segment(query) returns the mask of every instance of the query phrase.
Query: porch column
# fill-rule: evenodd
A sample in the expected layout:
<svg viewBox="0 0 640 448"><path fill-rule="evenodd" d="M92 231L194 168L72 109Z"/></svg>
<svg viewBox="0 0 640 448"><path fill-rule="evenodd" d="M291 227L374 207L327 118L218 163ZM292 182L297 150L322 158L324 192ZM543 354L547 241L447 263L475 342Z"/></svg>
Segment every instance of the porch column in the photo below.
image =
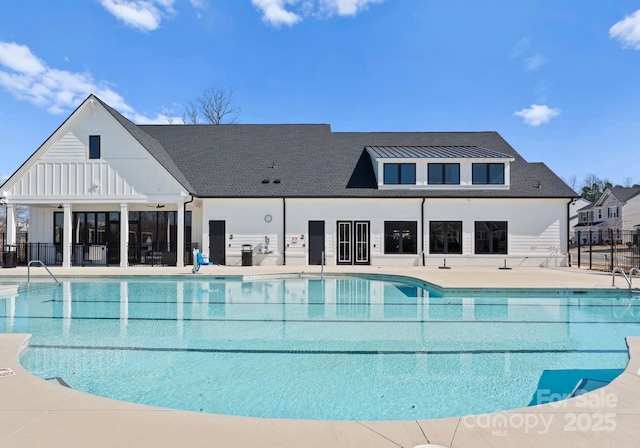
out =
<svg viewBox="0 0 640 448"><path fill-rule="evenodd" d="M184 245L185 237L184 233L185 219L185 205L183 201L177 202L177 258L176 267L184 267L184 253L185 249Z"/></svg>
<svg viewBox="0 0 640 448"><path fill-rule="evenodd" d="M121 207L120 220L120 267L128 267L128 257L129 235L128 203L123 203L119 206Z"/></svg>
<svg viewBox="0 0 640 448"><path fill-rule="evenodd" d="M72 239L73 229L71 204L65 203L63 206L63 226L64 230L63 235L63 254L62 267L71 267L72 246Z"/></svg>
<svg viewBox="0 0 640 448"><path fill-rule="evenodd" d="M6 245L15 245L17 242L17 234L15 214L15 205L11 204L6 204Z"/></svg>

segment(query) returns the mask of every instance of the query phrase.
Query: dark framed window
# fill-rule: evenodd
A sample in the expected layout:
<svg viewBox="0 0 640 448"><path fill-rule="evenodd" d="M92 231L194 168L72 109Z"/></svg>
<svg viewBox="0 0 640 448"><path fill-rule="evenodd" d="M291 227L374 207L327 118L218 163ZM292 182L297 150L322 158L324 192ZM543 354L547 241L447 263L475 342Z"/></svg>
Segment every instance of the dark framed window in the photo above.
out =
<svg viewBox="0 0 640 448"><path fill-rule="evenodd" d="M417 221L385 221L384 226L384 254L417 254L418 241L417 238Z"/></svg>
<svg viewBox="0 0 640 448"><path fill-rule="evenodd" d="M475 221L475 254L507 254L507 221Z"/></svg>
<svg viewBox="0 0 640 448"><path fill-rule="evenodd" d="M89 159L101 159L101 140L99 135L93 135L89 137Z"/></svg>
<svg viewBox="0 0 640 448"><path fill-rule="evenodd" d="M472 184L504 184L504 163L474 163L472 166Z"/></svg>
<svg viewBox="0 0 640 448"><path fill-rule="evenodd" d="M462 254L462 221L430 221L430 231L429 250L431 254Z"/></svg>
<svg viewBox="0 0 640 448"><path fill-rule="evenodd" d="M416 184L416 167L415 163L385 163L384 166L383 180L384 184Z"/></svg>
<svg viewBox="0 0 640 448"><path fill-rule="evenodd" d="M456 163L428 163L428 184L460 184L460 164Z"/></svg>

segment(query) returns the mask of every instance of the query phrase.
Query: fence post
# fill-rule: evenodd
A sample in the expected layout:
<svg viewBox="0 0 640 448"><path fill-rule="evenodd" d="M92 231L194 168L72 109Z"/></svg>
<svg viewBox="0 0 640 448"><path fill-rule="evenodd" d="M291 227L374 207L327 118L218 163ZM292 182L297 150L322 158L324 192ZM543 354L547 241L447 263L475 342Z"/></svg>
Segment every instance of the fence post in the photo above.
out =
<svg viewBox="0 0 640 448"><path fill-rule="evenodd" d="M611 260L610 267L610 271L613 272L614 264L614 249L615 245L614 234L614 229L610 227L609 231L611 244L610 254Z"/></svg>
<svg viewBox="0 0 640 448"><path fill-rule="evenodd" d="M593 230L589 230L589 270L593 269Z"/></svg>
<svg viewBox="0 0 640 448"><path fill-rule="evenodd" d="M632 235L633 258L634 262L634 267L639 267L640 269L640 228L637 228L635 235Z"/></svg>
<svg viewBox="0 0 640 448"><path fill-rule="evenodd" d="M578 242L577 240L578 246L577 250L578 250L577 254L578 258L578 268L582 267L581 266L581 231L579 231L577 232L577 236Z"/></svg>

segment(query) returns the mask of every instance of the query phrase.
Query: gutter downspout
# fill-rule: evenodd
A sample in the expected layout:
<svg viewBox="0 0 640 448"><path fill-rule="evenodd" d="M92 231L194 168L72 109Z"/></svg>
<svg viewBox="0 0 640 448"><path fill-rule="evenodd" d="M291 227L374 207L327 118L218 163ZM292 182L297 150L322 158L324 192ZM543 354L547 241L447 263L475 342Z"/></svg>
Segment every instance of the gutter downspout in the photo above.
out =
<svg viewBox="0 0 640 448"><path fill-rule="evenodd" d="M570 231L571 233L570 225L570 221L571 217L570 208L571 204L575 201L572 198L567 204L567 226L566 235L567 253L568 265L570 268L572 264L570 248ZM578 244L579 246L579 241Z"/></svg>
<svg viewBox="0 0 640 448"><path fill-rule="evenodd" d="M282 250L283 258L283 265L286 265L286 198L282 197L283 205L283 252Z"/></svg>
<svg viewBox="0 0 640 448"><path fill-rule="evenodd" d="M194 200L195 199L193 194L190 194L191 199L189 201L185 201L184 203L183 214L184 212L183 221L186 225L187 208L187 204L189 204L193 202ZM190 248L190 253L193 253L193 247ZM193 233L191 236L191 240L193 237ZM185 235L185 240L186 238L186 233ZM192 247L193 245L193 240L192 242ZM192 221L192 225L193 227L193 223Z"/></svg>
<svg viewBox="0 0 640 448"><path fill-rule="evenodd" d="M422 261L423 267L426 266L425 259L425 242L424 244L425 237L425 233L424 212L424 206L426 198L422 197L421 210L421 232L422 234L421 243Z"/></svg>

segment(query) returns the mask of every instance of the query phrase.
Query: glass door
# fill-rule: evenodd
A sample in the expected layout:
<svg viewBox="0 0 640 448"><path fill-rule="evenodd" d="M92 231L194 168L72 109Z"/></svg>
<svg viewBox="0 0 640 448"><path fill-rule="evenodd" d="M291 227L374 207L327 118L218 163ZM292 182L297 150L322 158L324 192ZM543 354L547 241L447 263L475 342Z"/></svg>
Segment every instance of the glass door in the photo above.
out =
<svg viewBox="0 0 640 448"><path fill-rule="evenodd" d="M366 265L370 264L370 233L369 231L370 225L369 221L338 221L337 225L338 239L338 257L337 264L351 264Z"/></svg>
<svg viewBox="0 0 640 448"><path fill-rule="evenodd" d="M337 225L338 241L337 240L338 248L338 255L337 264L352 264L352 221L338 221Z"/></svg>
<svg viewBox="0 0 640 448"><path fill-rule="evenodd" d="M355 228L355 252L354 256L355 260L355 264L366 265L370 264L369 243L369 221L363 221L359 222L357 220L354 224Z"/></svg>

